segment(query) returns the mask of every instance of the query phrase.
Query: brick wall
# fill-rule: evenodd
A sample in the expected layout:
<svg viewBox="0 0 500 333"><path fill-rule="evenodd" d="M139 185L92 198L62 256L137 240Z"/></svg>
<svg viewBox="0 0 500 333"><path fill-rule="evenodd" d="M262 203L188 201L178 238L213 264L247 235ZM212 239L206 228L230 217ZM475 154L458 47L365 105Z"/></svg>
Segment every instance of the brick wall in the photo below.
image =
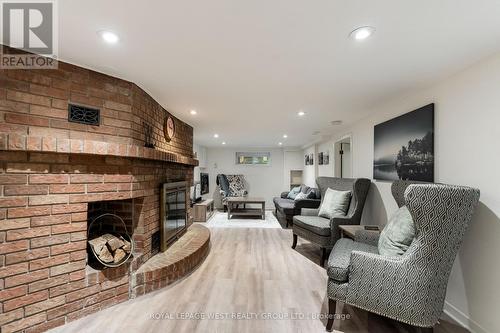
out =
<svg viewBox="0 0 500 333"><path fill-rule="evenodd" d="M151 257L151 234L159 230L159 184L180 179L192 180L192 167L173 163L126 158L49 153L2 152L0 156L0 262L0 323L3 332L19 329L26 325L38 328L62 323L125 300L129 297L129 274ZM134 224L133 236L136 246L135 261L124 267L90 274L86 268L86 247L87 213L89 202L126 199L141 198L140 214Z"/></svg>
<svg viewBox="0 0 500 333"><path fill-rule="evenodd" d="M87 215L88 225L90 236L99 236L107 232L126 233L132 237L133 231L138 224L142 211L144 197L139 198L105 201L89 202L88 206ZM97 220L90 231L90 224L93 220L106 213L117 215L123 220L123 223L118 219L114 217L103 217ZM99 188L103 190L110 190L114 189L114 184L108 184L102 184L92 185L93 188Z"/></svg>
<svg viewBox="0 0 500 333"><path fill-rule="evenodd" d="M27 149L28 145L45 144L36 138L47 138L47 146L54 140L60 142L61 150L69 151L72 138L76 142L82 140L144 147L145 139L143 128L145 122L153 127L154 143L159 150L187 157L193 157L193 128L174 117L176 128L176 135L170 142L166 142L163 133L163 124L168 112L158 103L135 84L97 72L66 63L60 61L58 70L0 70L0 133L14 134L6 143L11 149ZM101 109L101 126L93 126L67 122L68 102ZM10 48L2 46L5 53L13 52Z"/></svg>
<svg viewBox="0 0 500 333"><path fill-rule="evenodd" d="M61 62L59 70L0 70L0 325L2 333L23 330L30 332L43 331L128 299L130 295L130 278L132 273L151 257L151 234L159 230L159 189L161 183L185 179L191 185L193 177L193 167L198 162L192 158L192 127L176 119L176 137L168 143L163 139L162 128L166 111L135 84ZM138 216L134 217L133 234L136 250L133 261L117 268L94 272L86 264L88 204L99 201L131 199L138 203ZM67 108L69 102L101 108L102 121L100 126L91 126L67 122ZM143 121L153 126L156 150L144 148Z"/></svg>

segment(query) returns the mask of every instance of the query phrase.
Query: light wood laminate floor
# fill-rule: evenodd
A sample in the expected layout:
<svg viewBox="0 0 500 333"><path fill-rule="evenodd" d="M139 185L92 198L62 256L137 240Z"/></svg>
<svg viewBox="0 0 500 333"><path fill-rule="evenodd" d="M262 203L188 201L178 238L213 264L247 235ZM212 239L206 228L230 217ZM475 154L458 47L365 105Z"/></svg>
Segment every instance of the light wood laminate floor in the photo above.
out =
<svg viewBox="0 0 500 333"><path fill-rule="evenodd" d="M319 257L319 248L300 239L296 250L291 249L291 230L273 229L219 229L212 229L212 245L210 253L200 267L189 276L175 284L158 291L118 305L55 329L51 332L97 333L102 332L249 332L324 332L325 320L316 318L327 310L326 285L327 278L325 270L317 264ZM335 322L334 329L338 332L393 332L412 333L412 329L388 319L357 309L339 304L336 310L349 315L349 319ZM467 331L443 320L435 329L435 333L463 333ZM199 314L207 317L218 315L224 318L193 320L173 317L183 315ZM256 314L260 318L251 320L225 318L239 313L250 317ZM282 316L296 316L293 320ZM272 316L279 319L263 319Z"/></svg>

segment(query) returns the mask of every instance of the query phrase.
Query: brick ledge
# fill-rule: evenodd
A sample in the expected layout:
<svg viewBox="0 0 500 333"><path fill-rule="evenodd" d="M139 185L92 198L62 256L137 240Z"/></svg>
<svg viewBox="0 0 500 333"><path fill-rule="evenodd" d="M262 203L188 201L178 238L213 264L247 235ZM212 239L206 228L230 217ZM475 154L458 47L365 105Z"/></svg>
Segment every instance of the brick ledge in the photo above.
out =
<svg viewBox="0 0 500 333"><path fill-rule="evenodd" d="M198 160L191 157L175 153L128 144L123 144L89 140L71 139L65 139L50 137L36 137L27 135L11 134L0 134L0 150L11 151L41 152L98 155L123 157L144 159L175 163L193 166L198 166Z"/></svg>
<svg viewBox="0 0 500 333"><path fill-rule="evenodd" d="M144 263L132 276L131 281L131 299L164 287L182 278L192 272L205 258L208 254L210 247L210 232L208 228L199 224L193 224L188 229L186 233L170 247L165 252L157 254Z"/></svg>

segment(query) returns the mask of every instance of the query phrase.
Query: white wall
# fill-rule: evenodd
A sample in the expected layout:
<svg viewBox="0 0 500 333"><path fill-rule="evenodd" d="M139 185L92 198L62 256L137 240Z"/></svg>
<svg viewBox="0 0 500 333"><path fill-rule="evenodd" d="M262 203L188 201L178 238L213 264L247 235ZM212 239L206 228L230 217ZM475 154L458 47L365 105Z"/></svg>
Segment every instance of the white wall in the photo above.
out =
<svg viewBox="0 0 500 333"><path fill-rule="evenodd" d="M497 312L500 307L500 267L498 257L500 253L500 180L498 173L500 168L500 54L476 65L425 90L405 96L372 109L372 116L359 122L339 134L338 139L344 134L353 133L353 176L372 178L373 148L373 131L374 125L432 102L435 102L435 147L436 163L435 168L436 182L473 186L481 189L481 201L454 266L449 282L445 308L447 313L453 316L476 332L500 332L500 317ZM363 216L363 223L386 224L387 218L397 208L391 195L389 182L374 182L371 188Z"/></svg>
<svg viewBox="0 0 500 333"><path fill-rule="evenodd" d="M284 174L283 191L290 190L290 170L303 170L304 161L304 157L301 149L294 149L284 148Z"/></svg>
<svg viewBox="0 0 500 333"><path fill-rule="evenodd" d="M334 167L333 158L334 149L333 148L333 143L330 141L328 141L317 145L317 153L315 158L318 159L318 156L320 152L329 152L329 156L330 160L328 165L319 165L318 163L317 172L317 176L332 176L333 174ZM316 160L315 163L317 162Z"/></svg>
<svg viewBox="0 0 500 333"><path fill-rule="evenodd" d="M351 150L350 143L347 143L343 142L341 146L342 146L343 155L342 156L342 177L345 178L351 178L352 176L351 171L352 173L351 161L352 163L351 156Z"/></svg>
<svg viewBox="0 0 500 333"><path fill-rule="evenodd" d="M328 139L328 140L317 143L307 147L303 151L303 155L315 152L315 165L306 168L307 172L306 178L307 180L306 184L316 187L315 180L318 176L333 177L340 177L340 156L337 151L340 149L340 143L332 139ZM344 178L351 178L350 170L352 170L351 163L351 151L350 147L344 146L345 156L344 154L343 164L345 173ZM329 165L321 165L317 164L318 158L318 154L321 152L326 152L329 152ZM342 139L349 143L349 139ZM337 171L338 175L335 175Z"/></svg>
<svg viewBox="0 0 500 333"><path fill-rule="evenodd" d="M284 184L284 168L283 149L271 148L236 148L232 147L224 148L219 148L207 147L207 167L204 171L209 173L209 187L210 193L208 197L213 197L213 193L216 185L216 175L221 173L226 174L243 174L249 186L249 196L256 197L262 197L266 199L266 209L272 209L274 206L272 198L280 195L281 192L287 190ZM235 152L271 152L271 166L255 165L236 165Z"/></svg>
<svg viewBox="0 0 500 333"><path fill-rule="evenodd" d="M193 171L193 178L194 182L199 182L200 180L200 173L202 172L206 172L207 160L207 148L204 146L199 145L194 143L193 147L193 151L197 154L197 158L199 162L199 166L195 167ZM208 194L203 194L201 199L206 199L210 197Z"/></svg>
<svg viewBox="0 0 500 333"><path fill-rule="evenodd" d="M206 167L206 147L198 145L199 144L194 144L193 146L193 150L196 154L199 162L199 166L195 167L193 173L195 183L196 182L200 181L200 172L204 172L204 171Z"/></svg>
<svg viewBox="0 0 500 333"><path fill-rule="evenodd" d="M305 165L305 161L304 156L303 157L303 162L302 162L304 166L303 176L303 180L304 184L309 186L311 187L315 187L317 186L315 180L317 176L317 154L316 145L314 145L308 148L307 148L303 151L303 155L308 154L314 154L314 165Z"/></svg>

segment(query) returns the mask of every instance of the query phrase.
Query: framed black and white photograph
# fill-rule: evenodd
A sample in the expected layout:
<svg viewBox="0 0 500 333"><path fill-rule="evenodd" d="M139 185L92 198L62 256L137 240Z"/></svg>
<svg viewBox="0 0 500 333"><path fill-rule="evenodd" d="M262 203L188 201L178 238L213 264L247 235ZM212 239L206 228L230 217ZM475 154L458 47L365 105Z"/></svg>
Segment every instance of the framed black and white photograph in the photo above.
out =
<svg viewBox="0 0 500 333"><path fill-rule="evenodd" d="M321 153L318 153L318 165L323 165L323 152L319 152Z"/></svg>
<svg viewBox="0 0 500 333"><path fill-rule="evenodd" d="M314 153L311 153L309 156L309 162L310 164L308 165L314 165Z"/></svg>
<svg viewBox="0 0 500 333"><path fill-rule="evenodd" d="M305 155L304 158L305 158L304 162L306 166L309 165L309 155Z"/></svg>
<svg viewBox="0 0 500 333"><path fill-rule="evenodd" d="M430 104L423 107L390 120L374 126L374 152L373 175L374 179L381 180L412 180L430 182L434 182L434 104Z"/></svg>
<svg viewBox="0 0 500 333"><path fill-rule="evenodd" d="M329 163L329 151L325 151L327 152L324 152L323 157L323 165L328 165Z"/></svg>

